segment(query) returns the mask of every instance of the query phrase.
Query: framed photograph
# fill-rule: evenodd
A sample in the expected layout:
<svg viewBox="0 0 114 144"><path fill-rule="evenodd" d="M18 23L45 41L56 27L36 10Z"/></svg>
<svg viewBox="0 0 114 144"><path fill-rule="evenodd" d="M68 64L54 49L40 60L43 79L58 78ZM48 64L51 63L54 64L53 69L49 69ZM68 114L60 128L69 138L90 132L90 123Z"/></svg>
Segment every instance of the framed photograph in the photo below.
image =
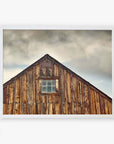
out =
<svg viewBox="0 0 114 144"><path fill-rule="evenodd" d="M112 49L113 45L112 43L113 29L112 27L97 27L93 26L89 27L64 26L31 26L4 26L1 29L1 47L3 48L1 51L1 60L3 64L3 71L2 75L3 79L2 84L3 82L2 91L3 93L1 97L2 113L2 118L113 118L113 92L112 85L113 79L112 66L113 53Z"/></svg>

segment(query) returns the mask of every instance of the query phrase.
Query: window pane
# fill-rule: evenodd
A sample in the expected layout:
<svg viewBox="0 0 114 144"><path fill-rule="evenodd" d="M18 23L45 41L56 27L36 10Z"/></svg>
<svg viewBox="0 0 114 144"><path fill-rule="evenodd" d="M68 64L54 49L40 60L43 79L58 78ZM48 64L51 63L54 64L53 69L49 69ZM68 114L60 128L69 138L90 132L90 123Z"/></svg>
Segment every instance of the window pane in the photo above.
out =
<svg viewBox="0 0 114 144"><path fill-rule="evenodd" d="M48 80L47 85L50 86L51 86L51 80Z"/></svg>
<svg viewBox="0 0 114 144"><path fill-rule="evenodd" d="M52 87L52 92L56 92L56 88L54 87Z"/></svg>
<svg viewBox="0 0 114 144"><path fill-rule="evenodd" d="M46 85L46 80L42 80L42 85Z"/></svg>
<svg viewBox="0 0 114 144"><path fill-rule="evenodd" d="M42 87L42 92L46 92L46 87Z"/></svg>
<svg viewBox="0 0 114 144"><path fill-rule="evenodd" d="M56 80L52 80L52 85L55 85L56 84Z"/></svg>
<svg viewBox="0 0 114 144"><path fill-rule="evenodd" d="M56 80L42 80L41 85L41 89L42 93L56 93L57 92L56 89L57 89L56 84ZM58 81L57 82L58 84Z"/></svg>
<svg viewBox="0 0 114 144"><path fill-rule="evenodd" d="M51 87L49 85L47 88L47 92L51 92Z"/></svg>

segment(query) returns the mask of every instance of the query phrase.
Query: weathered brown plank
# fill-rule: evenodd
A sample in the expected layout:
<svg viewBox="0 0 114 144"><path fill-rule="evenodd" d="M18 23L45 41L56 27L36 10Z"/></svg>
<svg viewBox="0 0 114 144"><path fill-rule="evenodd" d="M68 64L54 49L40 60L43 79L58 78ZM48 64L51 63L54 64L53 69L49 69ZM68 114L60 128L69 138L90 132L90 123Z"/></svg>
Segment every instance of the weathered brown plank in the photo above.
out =
<svg viewBox="0 0 114 144"><path fill-rule="evenodd" d="M53 75L53 71L52 68L47 69L49 70L49 75L52 76Z"/></svg>
<svg viewBox="0 0 114 144"><path fill-rule="evenodd" d="M42 100L40 94L40 89L41 81L40 80L36 80L36 103L40 103Z"/></svg>
<svg viewBox="0 0 114 144"><path fill-rule="evenodd" d="M85 114L85 110L84 99L84 85L82 81L81 84L81 107L82 105L81 109L81 113L84 114Z"/></svg>
<svg viewBox="0 0 114 144"><path fill-rule="evenodd" d="M20 106L21 112L19 113L25 114L25 111L27 115L28 113L28 72L26 72L20 79L21 83L20 81L21 86L20 87L21 91L20 96L21 94L20 101ZM26 109L25 110L25 108L26 108Z"/></svg>
<svg viewBox="0 0 114 144"><path fill-rule="evenodd" d="M61 100L61 114L65 113L64 112L64 104L65 106L64 102L65 104L64 91L64 76L63 69L60 68L59 70L60 72L60 86Z"/></svg>
<svg viewBox="0 0 114 144"><path fill-rule="evenodd" d="M41 103L37 103L38 107L37 105L38 110L38 114L41 114Z"/></svg>
<svg viewBox="0 0 114 144"><path fill-rule="evenodd" d="M76 102L76 93L77 95L76 88L76 78L74 76L72 79L71 85L72 83L71 88L72 86L72 101L75 102Z"/></svg>
<svg viewBox="0 0 114 144"><path fill-rule="evenodd" d="M22 103L27 103L27 86L26 88L27 84L27 78L25 73L23 76L23 80L22 78L23 82L23 86L22 84L23 88L23 90Z"/></svg>
<svg viewBox="0 0 114 144"><path fill-rule="evenodd" d="M49 112L49 105L48 100L48 96L46 96L46 114L50 113Z"/></svg>
<svg viewBox="0 0 114 144"><path fill-rule="evenodd" d="M15 80L14 85L14 101L13 110L13 114L17 114L18 112L20 115L20 105L19 107L20 103L20 79L19 78Z"/></svg>
<svg viewBox="0 0 114 144"><path fill-rule="evenodd" d="M57 97L58 96L53 94L52 97L53 101L52 99L53 103L56 103Z"/></svg>
<svg viewBox="0 0 114 144"><path fill-rule="evenodd" d="M105 98L104 100L105 106L105 114L108 114L108 102Z"/></svg>
<svg viewBox="0 0 114 144"><path fill-rule="evenodd" d="M65 114L67 109L66 104L67 106L66 102L63 102L62 105L62 114Z"/></svg>
<svg viewBox="0 0 114 144"><path fill-rule="evenodd" d="M85 114L89 114L89 101L88 92L88 88L86 84L85 83L83 87L83 91L84 103L84 112Z"/></svg>
<svg viewBox="0 0 114 144"><path fill-rule="evenodd" d="M75 95L74 96L74 100L73 100L75 104L75 114L77 114L78 110L78 81L75 77L74 86L74 91Z"/></svg>
<svg viewBox="0 0 114 144"><path fill-rule="evenodd" d="M40 65L36 65L35 70L36 68L36 79L38 79L40 75Z"/></svg>
<svg viewBox="0 0 114 144"><path fill-rule="evenodd" d="M13 114L13 104L11 103L8 104L7 114Z"/></svg>
<svg viewBox="0 0 114 144"><path fill-rule="evenodd" d="M74 102L72 100L71 105L71 114L74 114Z"/></svg>
<svg viewBox="0 0 114 144"><path fill-rule="evenodd" d="M96 110L95 99L95 91L94 90L92 91L93 93L92 97L93 101L93 110L94 114L96 114Z"/></svg>
<svg viewBox="0 0 114 144"><path fill-rule="evenodd" d="M53 103L49 103L49 114L53 114Z"/></svg>
<svg viewBox="0 0 114 144"><path fill-rule="evenodd" d="M55 106L56 104L56 114L60 114L60 103L56 103Z"/></svg>
<svg viewBox="0 0 114 144"><path fill-rule="evenodd" d="M41 103L41 114L46 114L46 103Z"/></svg>
<svg viewBox="0 0 114 144"><path fill-rule="evenodd" d="M46 95L41 95L42 101L42 103L46 103Z"/></svg>
<svg viewBox="0 0 114 144"><path fill-rule="evenodd" d="M112 114L112 103L108 101L108 113L111 114Z"/></svg>
<svg viewBox="0 0 114 144"><path fill-rule="evenodd" d="M99 94L95 92L95 97L96 109L96 114L101 114L100 107Z"/></svg>
<svg viewBox="0 0 114 144"><path fill-rule="evenodd" d="M3 113L4 115L7 114L7 104L3 104Z"/></svg>
<svg viewBox="0 0 114 144"><path fill-rule="evenodd" d="M11 114L13 114L14 104L14 82L10 84L10 89L9 100L9 104L13 104L9 106L11 106Z"/></svg>
<svg viewBox="0 0 114 144"><path fill-rule="evenodd" d="M68 103L68 114L72 114L72 104L70 103Z"/></svg>
<svg viewBox="0 0 114 144"><path fill-rule="evenodd" d="M35 67L33 67L33 73L32 71L33 77L33 114L37 113L36 112L36 106L35 102L36 104L36 99L35 94L36 96L35 91L35 80L36 82L35 78L35 74L36 76L35 71Z"/></svg>
<svg viewBox="0 0 114 144"><path fill-rule="evenodd" d="M73 114L76 114L77 113L76 108L76 102L73 102Z"/></svg>
<svg viewBox="0 0 114 144"><path fill-rule="evenodd" d="M31 114L33 113L33 104L32 106L33 102L33 82L32 84L33 80L33 76L32 71L31 69L28 73L28 113Z"/></svg>
<svg viewBox="0 0 114 144"><path fill-rule="evenodd" d="M20 103L20 92L19 79L16 79L15 94L15 103Z"/></svg>
<svg viewBox="0 0 114 144"><path fill-rule="evenodd" d="M22 103L22 114L29 114L27 108L27 104L26 103Z"/></svg>
<svg viewBox="0 0 114 144"><path fill-rule="evenodd" d="M48 96L48 102L51 103L53 102L53 98L51 94L49 95Z"/></svg>
<svg viewBox="0 0 114 144"><path fill-rule="evenodd" d="M41 71L42 69L42 76L46 76L47 74L46 68L42 68Z"/></svg>
<svg viewBox="0 0 114 144"><path fill-rule="evenodd" d="M22 79L22 75L20 78L20 114L24 114L21 112L23 111L22 108L22 102L23 92Z"/></svg>
<svg viewBox="0 0 114 144"><path fill-rule="evenodd" d="M67 114L68 114L68 103L67 105L68 101L68 96L67 89L68 87L66 79L67 81L67 73L65 69L63 73L64 75L64 84L63 82L64 86L64 100L63 98L64 102L64 105L63 103L64 109L63 107L64 111L63 109L64 112L62 113Z"/></svg>
<svg viewBox="0 0 114 144"><path fill-rule="evenodd" d="M71 103L71 82L70 75L71 74L67 73L67 84L68 88L67 86L68 92L68 102Z"/></svg>
<svg viewBox="0 0 114 144"><path fill-rule="evenodd" d="M34 104L32 103L28 103L28 112L29 114L33 114L33 108Z"/></svg>
<svg viewBox="0 0 114 144"><path fill-rule="evenodd" d="M7 109L8 105L7 107L8 103L8 89L9 88L5 87L3 93L3 105L4 103L3 108L3 114L7 114Z"/></svg>
<svg viewBox="0 0 114 144"><path fill-rule="evenodd" d="M41 81L38 79L40 75L40 65L37 65L35 68L35 96L36 110L36 114L39 113L37 114L41 114L41 104L38 103L41 103L41 98L39 92L40 94L40 89Z"/></svg>
<svg viewBox="0 0 114 144"><path fill-rule="evenodd" d="M56 107L55 103L53 103L52 110L53 110L53 114L56 114Z"/></svg>
<svg viewBox="0 0 114 144"><path fill-rule="evenodd" d="M81 114L81 103L80 92L81 92L80 89L81 91L80 86L80 81L78 79L77 84L77 114Z"/></svg>
<svg viewBox="0 0 114 144"><path fill-rule="evenodd" d="M100 100L100 104L101 114L105 114L105 106L104 99L100 94L99 96Z"/></svg>
<svg viewBox="0 0 114 144"><path fill-rule="evenodd" d="M20 104L19 103L15 103L15 108L13 113L16 114L20 114Z"/></svg>
<svg viewBox="0 0 114 144"><path fill-rule="evenodd" d="M7 88L7 114L8 112L9 107L8 106L9 102L10 90L10 85L8 85Z"/></svg>
<svg viewBox="0 0 114 144"><path fill-rule="evenodd" d="M94 90L90 89L90 93L91 101L91 114L96 114L96 111L95 108L96 110L95 105L95 100L94 93L95 95Z"/></svg>
<svg viewBox="0 0 114 144"><path fill-rule="evenodd" d="M7 87L4 87L3 90L3 104L7 104L8 103L7 94Z"/></svg>
<svg viewBox="0 0 114 144"><path fill-rule="evenodd" d="M54 76L59 76L59 68L55 63L54 66Z"/></svg>

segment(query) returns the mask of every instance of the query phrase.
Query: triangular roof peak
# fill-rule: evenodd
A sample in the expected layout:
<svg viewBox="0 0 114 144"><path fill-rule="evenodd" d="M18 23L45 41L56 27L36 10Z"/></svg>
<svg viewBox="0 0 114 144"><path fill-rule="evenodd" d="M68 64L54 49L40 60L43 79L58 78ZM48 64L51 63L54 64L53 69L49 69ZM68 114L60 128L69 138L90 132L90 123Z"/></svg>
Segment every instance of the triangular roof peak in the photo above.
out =
<svg viewBox="0 0 114 144"><path fill-rule="evenodd" d="M92 86L92 87L98 91L100 91L100 92L111 100L112 100L110 97L100 90L90 83L81 77L71 70L55 59L48 54L45 54L45 55L35 62L29 66L21 72L15 76L5 83L4 82L4 86L8 83L21 75L26 71L30 69L32 69L30 68L38 64L44 60L47 59L54 61L54 63L59 65L64 69L65 69L70 73L75 76L80 80L87 84L88 85Z"/></svg>
<svg viewBox="0 0 114 144"><path fill-rule="evenodd" d="M46 54L43 56L34 63L36 63L43 60L50 58L54 58L52 57L48 54ZM33 62L32 66L34 64Z"/></svg>
<svg viewBox="0 0 114 144"><path fill-rule="evenodd" d="M46 57L51 56L49 54L45 54L44 57Z"/></svg>

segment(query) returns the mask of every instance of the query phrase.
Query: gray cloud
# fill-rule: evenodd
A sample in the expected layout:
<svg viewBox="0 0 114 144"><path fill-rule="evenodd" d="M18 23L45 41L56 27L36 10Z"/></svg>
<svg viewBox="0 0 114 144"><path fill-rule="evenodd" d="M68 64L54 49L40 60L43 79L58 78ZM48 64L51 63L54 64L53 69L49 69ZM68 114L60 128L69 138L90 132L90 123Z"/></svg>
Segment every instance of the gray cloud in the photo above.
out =
<svg viewBox="0 0 114 144"><path fill-rule="evenodd" d="M47 53L59 60L60 62L69 64L70 65L84 71L84 72L101 74L107 76L107 77L111 77L112 73L112 44L111 46L112 40L112 35L110 30L58 30L4 30L4 65L20 65L28 65L32 63L38 59L42 56Z"/></svg>

